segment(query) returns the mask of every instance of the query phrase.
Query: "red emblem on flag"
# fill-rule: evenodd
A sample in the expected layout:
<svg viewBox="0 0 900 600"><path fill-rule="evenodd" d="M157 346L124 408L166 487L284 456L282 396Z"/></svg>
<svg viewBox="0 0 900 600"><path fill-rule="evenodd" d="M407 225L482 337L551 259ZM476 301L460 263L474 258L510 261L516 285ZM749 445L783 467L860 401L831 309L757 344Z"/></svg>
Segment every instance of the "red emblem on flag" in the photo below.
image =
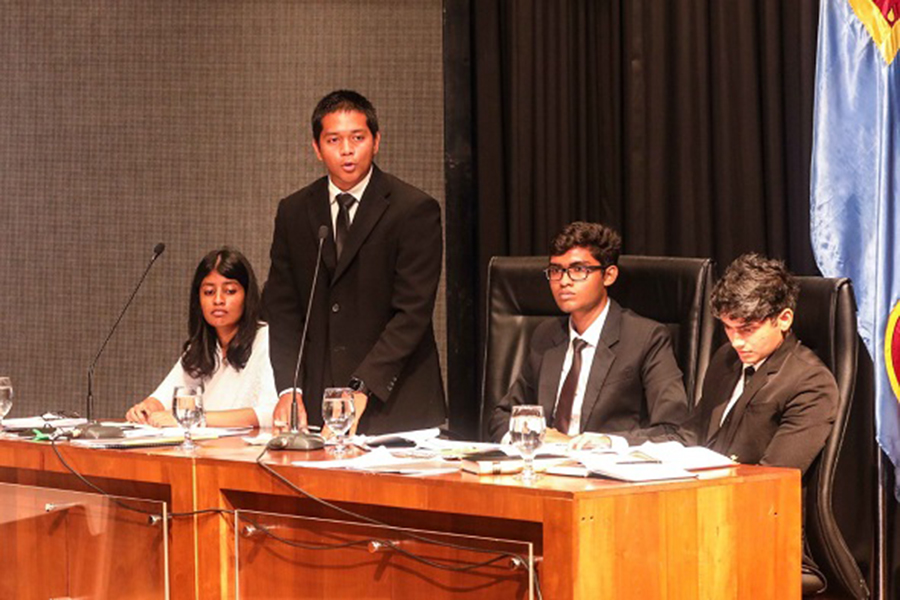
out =
<svg viewBox="0 0 900 600"><path fill-rule="evenodd" d="M898 374L900 374L900 325L900 302L898 302L890 313L887 328L885 334L885 344L884 353L886 370L895 396L900 402L900 381L898 381Z"/></svg>
<svg viewBox="0 0 900 600"><path fill-rule="evenodd" d="M848 0L856 15L864 25L872 38L887 64L891 64L895 57L900 46L900 28L897 24L900 19L900 0Z"/></svg>

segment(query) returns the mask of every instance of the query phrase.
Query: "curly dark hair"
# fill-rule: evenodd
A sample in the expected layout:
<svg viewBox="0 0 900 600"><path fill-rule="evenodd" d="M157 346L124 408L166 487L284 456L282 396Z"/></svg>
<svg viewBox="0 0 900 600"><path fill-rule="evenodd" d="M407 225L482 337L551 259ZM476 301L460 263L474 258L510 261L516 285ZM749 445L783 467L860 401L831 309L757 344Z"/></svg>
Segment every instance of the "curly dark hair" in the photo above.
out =
<svg viewBox="0 0 900 600"><path fill-rule="evenodd" d="M369 100L357 92L350 90L337 90L328 94L319 101L314 110L311 119L313 139L317 145L323 129L322 122L325 116L334 112L347 111L356 111L365 114L368 127L373 137L377 135L379 131L378 119L375 108Z"/></svg>
<svg viewBox="0 0 900 600"><path fill-rule="evenodd" d="M799 287L794 277L780 260L766 258L756 253L748 253L737 258L726 269L722 277L715 285L712 291L710 305L714 316L719 319L724 317L747 323L758 322L776 317L785 309L795 310Z"/></svg>
<svg viewBox="0 0 900 600"><path fill-rule="evenodd" d="M577 221L567 225L552 240L549 247L549 256L558 256L564 254L574 247L580 247L587 248L595 259L605 268L617 264L621 251L622 242L619 234L611 228L602 224Z"/></svg>
<svg viewBox="0 0 900 600"><path fill-rule="evenodd" d="M192 281L189 304L189 338L183 345L182 366L194 378L208 378L216 370L218 358L218 339L216 331L204 318L200 301L200 289L203 279L215 270L224 277L238 281L245 290L243 315L238 323L238 331L228 345L226 356L227 362L237 370L243 369L250 357L254 340L258 330L261 305L260 294L256 278L251 265L244 255L234 248L224 247L207 253L197 267Z"/></svg>

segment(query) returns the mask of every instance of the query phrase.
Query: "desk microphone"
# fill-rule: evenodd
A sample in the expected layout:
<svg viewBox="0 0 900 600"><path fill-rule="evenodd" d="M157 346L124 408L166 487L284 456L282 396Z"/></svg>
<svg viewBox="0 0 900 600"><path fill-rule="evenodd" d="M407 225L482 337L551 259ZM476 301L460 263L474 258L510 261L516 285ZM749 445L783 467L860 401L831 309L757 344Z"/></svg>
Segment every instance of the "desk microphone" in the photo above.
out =
<svg viewBox="0 0 900 600"><path fill-rule="evenodd" d="M330 231L326 225L321 225L318 230L318 244L317 257L312 284L307 306L303 330L293 380L290 425L291 429L289 433L273 437L266 446L271 450L312 450L324 448L324 439L320 435L299 431L299 424L297 390L300 370L304 353L311 312L316 290L322 255L324 241Z"/></svg>
<svg viewBox="0 0 900 600"><path fill-rule="evenodd" d="M132 303L138 291L158 257L162 254L166 247L164 243L159 243L154 247L152 256L144 272L114 324L106 337L88 369L87 380L86 417L89 423L85 426L81 426L82 434L85 437L95 437L101 435L105 437L121 437L121 431L118 436L106 435L106 432L98 431L96 434L88 432L88 428L97 428L101 426L93 422L93 376L95 368L102 354L126 312Z"/></svg>

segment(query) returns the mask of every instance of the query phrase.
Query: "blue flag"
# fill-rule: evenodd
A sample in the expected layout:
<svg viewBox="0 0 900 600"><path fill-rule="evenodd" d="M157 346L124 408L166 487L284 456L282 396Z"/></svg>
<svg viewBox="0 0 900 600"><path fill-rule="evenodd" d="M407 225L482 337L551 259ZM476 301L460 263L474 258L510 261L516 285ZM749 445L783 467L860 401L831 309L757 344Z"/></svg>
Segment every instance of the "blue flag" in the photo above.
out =
<svg viewBox="0 0 900 600"><path fill-rule="evenodd" d="M875 371L876 431L878 442L894 464L896 474L900 475L900 407L898 400L896 369L900 352L900 335L895 335L900 297L900 253L898 249L900 188L900 60L896 57L900 43L900 0L821 0L811 177L811 239L817 263L824 276L852 278L858 302L858 330L873 361Z"/></svg>

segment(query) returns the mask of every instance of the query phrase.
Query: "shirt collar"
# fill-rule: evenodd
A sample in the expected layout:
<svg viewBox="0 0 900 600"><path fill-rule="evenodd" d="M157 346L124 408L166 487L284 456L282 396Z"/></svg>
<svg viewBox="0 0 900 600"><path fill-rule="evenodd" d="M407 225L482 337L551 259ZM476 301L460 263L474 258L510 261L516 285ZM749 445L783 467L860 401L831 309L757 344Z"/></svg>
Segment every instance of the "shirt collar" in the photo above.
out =
<svg viewBox="0 0 900 600"><path fill-rule="evenodd" d="M342 193L349 193L359 202L362 198L365 191L371 179L374 169L374 163L370 168L366 176L355 186L345 192L337 187L333 182L330 176L328 178L328 186L330 203L335 203L338 195Z"/></svg>
<svg viewBox="0 0 900 600"><path fill-rule="evenodd" d="M607 297L605 307L591 325L587 328L583 334L578 334L571 323L571 317L569 321L569 332L570 342L576 338L580 338L586 342L592 347L598 347L600 337L609 312L611 303L611 299Z"/></svg>
<svg viewBox="0 0 900 600"><path fill-rule="evenodd" d="M754 373L759 371L760 367L764 364L769 357L767 356L761 360L756 363L750 364L742 363L742 370L746 370L749 366L754 368Z"/></svg>

